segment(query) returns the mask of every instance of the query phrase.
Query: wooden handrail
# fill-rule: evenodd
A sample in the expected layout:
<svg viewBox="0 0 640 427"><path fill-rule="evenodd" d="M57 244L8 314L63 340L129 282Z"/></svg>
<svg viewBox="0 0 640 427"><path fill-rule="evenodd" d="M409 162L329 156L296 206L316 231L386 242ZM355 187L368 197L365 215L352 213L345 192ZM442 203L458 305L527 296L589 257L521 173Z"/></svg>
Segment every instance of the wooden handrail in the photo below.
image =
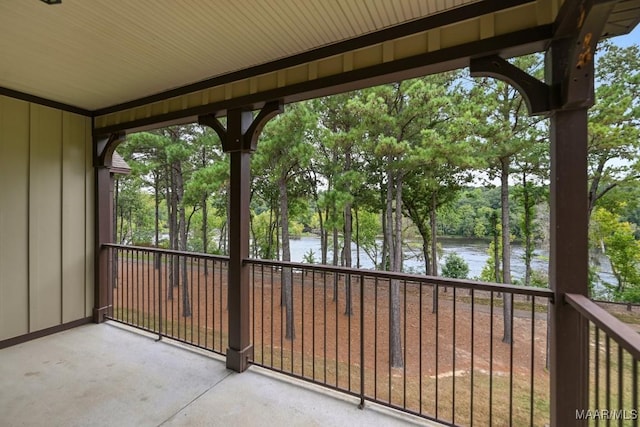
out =
<svg viewBox="0 0 640 427"><path fill-rule="evenodd" d="M636 332L628 325L618 319L584 295L574 294L565 294L565 301L569 304L584 317L588 319L615 341L623 348L630 353L635 360L640 360L640 335Z"/></svg>

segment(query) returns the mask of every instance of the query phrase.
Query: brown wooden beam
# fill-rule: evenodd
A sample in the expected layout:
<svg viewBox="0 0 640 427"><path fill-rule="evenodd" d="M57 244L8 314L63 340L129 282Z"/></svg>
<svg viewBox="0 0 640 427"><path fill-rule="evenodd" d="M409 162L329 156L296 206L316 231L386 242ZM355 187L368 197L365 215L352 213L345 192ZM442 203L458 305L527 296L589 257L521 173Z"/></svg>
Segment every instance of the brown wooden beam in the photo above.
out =
<svg viewBox="0 0 640 427"><path fill-rule="evenodd" d="M198 118L199 123L213 128L220 137L224 151L230 153L230 193L228 289L229 345L226 356L227 368L240 372L246 371L253 356L253 348L250 335L250 283L249 268L244 262L249 256L250 193L251 187L250 166L251 154L255 149L258 136L267 121L277 114L283 111L282 102L273 102L266 105L254 119L252 112L245 109L228 110L226 129L214 115L205 115Z"/></svg>
<svg viewBox="0 0 640 427"><path fill-rule="evenodd" d="M224 116L229 110L243 108L254 110L262 109L269 101L282 100L285 104L373 86L465 67L469 64L470 59L475 57L496 54L507 57L520 55L545 50L552 37L552 25L550 24L505 35L498 36L462 45L438 50L425 54L400 59L382 64L304 82L276 89L177 111L94 129L94 136L105 135L125 130L144 130L156 128L162 125L176 124L192 122L213 112L216 117Z"/></svg>
<svg viewBox="0 0 640 427"><path fill-rule="evenodd" d="M564 43L567 54L562 57L564 71L561 80L559 104L564 108L592 107L594 101L594 57L597 43L617 2L616 0L567 0L563 5L554 24L554 44ZM555 82L559 82L558 75Z"/></svg>

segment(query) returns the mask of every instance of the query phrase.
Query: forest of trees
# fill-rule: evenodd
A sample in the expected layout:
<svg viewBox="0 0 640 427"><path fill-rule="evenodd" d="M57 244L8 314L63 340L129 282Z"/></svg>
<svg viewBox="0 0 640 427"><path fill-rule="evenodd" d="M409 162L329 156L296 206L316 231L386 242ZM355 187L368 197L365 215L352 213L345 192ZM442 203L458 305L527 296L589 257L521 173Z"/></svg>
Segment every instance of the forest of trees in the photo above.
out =
<svg viewBox="0 0 640 427"><path fill-rule="evenodd" d="M306 261L360 268L360 253L366 253L382 270L403 271L403 248L410 244L419 248L427 275L458 274L465 270L459 261L440 272L438 239L444 235L486 239L489 243L488 262L480 279L500 283L511 283L511 246L516 239L524 248L525 275L521 285L546 286L546 273L532 270L533 251L548 239L549 123L544 117L530 117L519 93L505 83L491 79L471 79L464 69L285 106L287 111L266 125L252 158L251 231L251 257L290 261L290 239L305 233L316 233L321 241L320 254L306 254ZM118 151L133 169L130 175L116 177L116 242L219 254L227 253L229 162L214 131L194 124L129 135ZM593 250L604 253L610 262L616 282L605 284L598 297L640 303L640 99L640 50L636 44L625 49L604 42L597 57L596 104L589 113L589 196L590 240ZM541 55L513 59L513 64L542 79L544 66ZM391 283L391 299L398 298L398 284ZM399 319L391 319L392 328L399 327ZM504 311L511 310L505 298Z"/></svg>

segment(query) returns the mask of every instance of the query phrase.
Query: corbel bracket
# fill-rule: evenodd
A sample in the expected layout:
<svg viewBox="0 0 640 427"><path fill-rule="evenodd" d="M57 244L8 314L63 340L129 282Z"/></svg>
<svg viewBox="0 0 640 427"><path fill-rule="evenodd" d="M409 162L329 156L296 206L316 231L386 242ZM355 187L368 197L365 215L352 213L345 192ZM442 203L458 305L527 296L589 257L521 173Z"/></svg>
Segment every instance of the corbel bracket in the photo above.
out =
<svg viewBox="0 0 640 427"><path fill-rule="evenodd" d="M509 84L519 91L525 101L530 115L541 115L549 113L551 109L551 90L549 86L497 55L493 55L485 57L470 59L470 73L472 77L492 77L503 81Z"/></svg>
<svg viewBox="0 0 640 427"><path fill-rule="evenodd" d="M99 167L110 167L112 161L113 153L118 145L126 139L126 132L118 132L110 134L107 136L99 137L95 139L94 148L94 166Z"/></svg>
<svg viewBox="0 0 640 427"><path fill-rule="evenodd" d="M284 111L284 106L282 101L275 101L266 103L254 119L252 112L242 109L237 109L229 110L227 114L227 128L222 124L215 114L208 114L199 116L198 119L199 124L211 127L218 135L222 143L224 152L242 151L251 152L256 151L258 137L266 124L270 119Z"/></svg>

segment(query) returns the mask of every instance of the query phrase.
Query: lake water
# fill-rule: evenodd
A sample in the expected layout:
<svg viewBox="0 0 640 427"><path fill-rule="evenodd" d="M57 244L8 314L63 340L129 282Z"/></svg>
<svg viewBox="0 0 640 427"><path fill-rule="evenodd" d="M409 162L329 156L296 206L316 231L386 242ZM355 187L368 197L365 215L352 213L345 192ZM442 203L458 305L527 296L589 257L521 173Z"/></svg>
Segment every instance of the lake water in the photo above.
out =
<svg viewBox="0 0 640 427"><path fill-rule="evenodd" d="M481 240L453 239L439 239L443 254L439 262L441 272L444 257L451 252L455 252L463 258L469 266L469 278L479 277L483 268L487 262L489 243ZM305 254L308 254L310 250L314 252L314 257L318 263L321 258L321 247L319 237L306 236L299 239L291 240L291 257L293 262L303 262ZM425 272L424 261L421 256L421 249L404 250L404 265L405 271L421 274ZM513 244L512 249L511 269L513 279L522 279L525 271L523 256L523 249L521 245ZM548 271L548 252L541 250L537 250L532 261L532 267L537 270ZM374 269L374 264L365 251L361 250L360 255L361 267L367 269ZM356 262L356 254L355 243L352 248L352 260L354 267ZM332 251L329 251L328 258L332 260Z"/></svg>
<svg viewBox="0 0 640 427"><path fill-rule="evenodd" d="M488 253L489 241L466 239L440 238L439 242L443 253L439 262L441 272L444 259L447 254L455 252L465 260L469 267L469 279L479 277L489 257ZM304 262L304 257L310 250L314 252L314 257L317 263L321 258L321 247L319 237L311 236L307 236L291 241L291 257L293 262ZM421 249L404 250L404 267L406 272L421 274L425 272L424 262L421 256ZM522 280L525 272L523 247L519 244L512 244L511 261L511 272L513 280ZM532 269L542 271L546 274L548 270L548 251L544 249L536 249L532 263ZM597 258L600 270L599 274L600 280L612 284L616 282L612 274L610 265L606 257L599 255ZM362 249L360 253L361 268L368 269L374 269L374 263ZM354 267L356 263L356 253L355 244L352 246L352 260ZM329 251L328 258L330 263L332 259L332 251Z"/></svg>

